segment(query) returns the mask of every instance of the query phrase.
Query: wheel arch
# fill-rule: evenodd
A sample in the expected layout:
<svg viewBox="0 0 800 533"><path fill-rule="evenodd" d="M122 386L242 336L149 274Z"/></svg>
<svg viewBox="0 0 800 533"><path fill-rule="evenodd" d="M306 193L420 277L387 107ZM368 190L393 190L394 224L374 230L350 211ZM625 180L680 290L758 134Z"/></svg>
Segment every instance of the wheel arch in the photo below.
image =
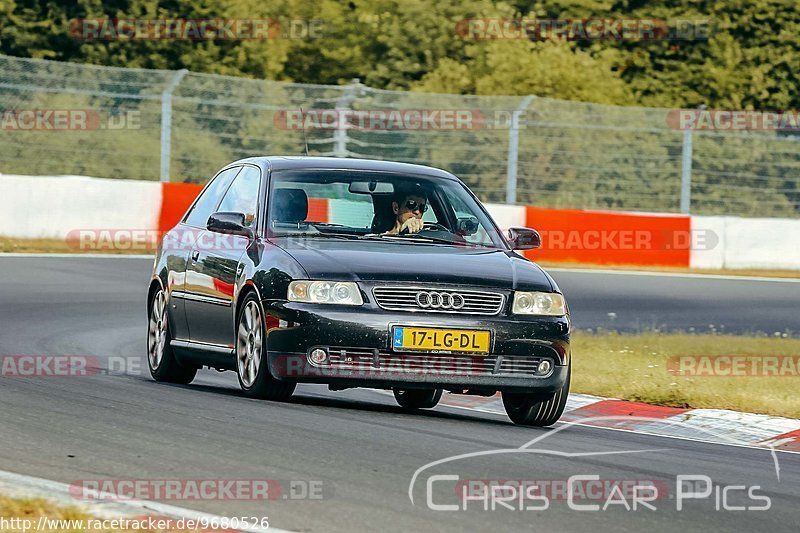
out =
<svg viewBox="0 0 800 533"><path fill-rule="evenodd" d="M164 290L163 284L160 278L154 277L151 281L148 290L146 308L147 315L148 317L151 311L153 297L157 290Z"/></svg>
<svg viewBox="0 0 800 533"><path fill-rule="evenodd" d="M234 332L235 330L236 324L242 304L247 296L253 292L261 306L261 297L257 288L252 280L247 280L243 285L237 297L233 318L234 322Z"/></svg>

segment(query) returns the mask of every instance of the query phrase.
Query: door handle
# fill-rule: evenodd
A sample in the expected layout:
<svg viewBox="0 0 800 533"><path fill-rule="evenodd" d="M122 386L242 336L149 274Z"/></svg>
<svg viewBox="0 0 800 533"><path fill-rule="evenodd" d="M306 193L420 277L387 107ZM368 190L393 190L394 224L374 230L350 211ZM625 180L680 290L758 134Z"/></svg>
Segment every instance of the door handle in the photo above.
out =
<svg viewBox="0 0 800 533"><path fill-rule="evenodd" d="M192 250L191 257L192 261L197 261L199 258L200 253L199 250L194 250L193 252Z"/></svg>

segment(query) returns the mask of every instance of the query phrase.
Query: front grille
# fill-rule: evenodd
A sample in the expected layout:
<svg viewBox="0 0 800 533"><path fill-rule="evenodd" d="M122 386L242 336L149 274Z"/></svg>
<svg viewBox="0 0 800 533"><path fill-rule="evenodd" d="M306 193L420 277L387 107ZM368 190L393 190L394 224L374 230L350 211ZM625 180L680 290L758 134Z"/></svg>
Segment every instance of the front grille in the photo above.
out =
<svg viewBox="0 0 800 533"><path fill-rule="evenodd" d="M500 293L454 289L445 289L430 287L387 287L374 287L373 294L378 306L386 310L401 311L496 315L502 310L506 297Z"/></svg>
<svg viewBox="0 0 800 533"><path fill-rule="evenodd" d="M542 359L538 357L518 356L475 356L432 354L403 354L358 348L329 347L329 361L319 367L342 371L387 373L449 375L465 375L500 376L504 375L525 376L534 376Z"/></svg>

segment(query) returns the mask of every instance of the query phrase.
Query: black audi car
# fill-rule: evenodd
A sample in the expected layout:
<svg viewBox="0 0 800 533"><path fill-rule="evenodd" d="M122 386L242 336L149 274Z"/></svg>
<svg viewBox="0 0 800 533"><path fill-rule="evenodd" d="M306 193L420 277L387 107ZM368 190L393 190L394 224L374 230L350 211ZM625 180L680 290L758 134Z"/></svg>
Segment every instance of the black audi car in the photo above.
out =
<svg viewBox="0 0 800 533"><path fill-rule="evenodd" d="M154 380L187 384L201 367L235 371L245 395L272 400L288 400L298 383L323 383L333 390L360 387L391 389L401 407L434 408L444 392L490 396L501 391L506 412L515 423L540 426L555 423L563 411L570 385L570 311L555 282L544 270L514 251L539 247L539 235L532 229L512 228L504 236L479 200L457 177L443 170L403 163L350 159L302 157L258 157L237 161L220 170L208 183L178 225L162 237L148 291L148 363Z"/></svg>

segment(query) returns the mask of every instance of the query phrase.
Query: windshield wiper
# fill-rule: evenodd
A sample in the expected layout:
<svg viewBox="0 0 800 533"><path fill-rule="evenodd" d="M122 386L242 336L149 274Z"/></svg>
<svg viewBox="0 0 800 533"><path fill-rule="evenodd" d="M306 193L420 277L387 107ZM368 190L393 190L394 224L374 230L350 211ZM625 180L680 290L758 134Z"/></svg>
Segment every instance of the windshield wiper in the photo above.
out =
<svg viewBox="0 0 800 533"><path fill-rule="evenodd" d="M360 235L347 233L335 232L305 232L303 233L291 233L279 235L281 237L285 237L289 238L294 237L304 237L313 238L318 237L348 239L352 240L356 240L360 238Z"/></svg>
<svg viewBox="0 0 800 533"><path fill-rule="evenodd" d="M368 236L376 236L385 239L389 239L399 241L406 241L417 242L421 241L452 245L461 245L466 244L459 241L423 235L407 233L405 234L372 234Z"/></svg>

